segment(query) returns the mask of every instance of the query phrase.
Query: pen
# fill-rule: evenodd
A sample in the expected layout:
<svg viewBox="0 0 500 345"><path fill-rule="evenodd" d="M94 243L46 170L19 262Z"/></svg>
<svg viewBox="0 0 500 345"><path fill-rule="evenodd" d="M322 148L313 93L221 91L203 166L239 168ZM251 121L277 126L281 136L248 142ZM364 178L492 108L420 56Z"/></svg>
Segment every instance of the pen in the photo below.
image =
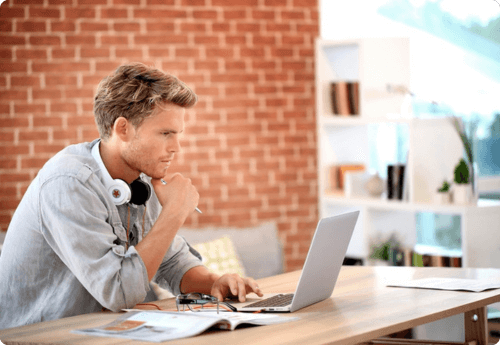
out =
<svg viewBox="0 0 500 345"><path fill-rule="evenodd" d="M197 206L195 209L198 213L202 214L202 212ZM165 185L168 183L162 179L160 179L161 183L164 185Z"/></svg>

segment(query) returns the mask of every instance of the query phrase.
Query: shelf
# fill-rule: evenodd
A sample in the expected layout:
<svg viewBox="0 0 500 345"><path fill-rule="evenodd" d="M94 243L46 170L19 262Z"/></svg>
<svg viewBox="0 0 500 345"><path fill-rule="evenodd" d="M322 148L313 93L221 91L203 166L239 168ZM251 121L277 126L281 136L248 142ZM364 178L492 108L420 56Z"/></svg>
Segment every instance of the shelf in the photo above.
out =
<svg viewBox="0 0 500 345"><path fill-rule="evenodd" d="M347 116L343 115L336 115L328 114L320 116L320 121L323 125L328 126L342 127L355 126L359 126L377 124L398 123L407 124L411 122L415 118L405 118L400 116L396 114L393 116L389 116L382 118L368 118L358 115Z"/></svg>
<svg viewBox="0 0 500 345"><path fill-rule="evenodd" d="M424 203L413 203L405 201L395 200L388 200L383 198L363 197L354 197L346 198L342 193L324 193L324 201L329 204L342 205L353 207L367 207L374 210L389 211L427 212L450 214L461 214L469 210L493 208L498 208L500 205L500 201L496 200L479 199L477 205L452 205L454 204L447 205Z"/></svg>

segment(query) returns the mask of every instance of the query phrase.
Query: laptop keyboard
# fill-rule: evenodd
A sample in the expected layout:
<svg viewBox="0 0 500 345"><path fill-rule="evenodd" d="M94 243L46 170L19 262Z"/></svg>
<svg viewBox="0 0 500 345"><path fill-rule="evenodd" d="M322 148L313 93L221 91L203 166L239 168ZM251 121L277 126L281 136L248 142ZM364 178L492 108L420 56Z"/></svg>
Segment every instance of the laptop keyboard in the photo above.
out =
<svg viewBox="0 0 500 345"><path fill-rule="evenodd" d="M275 307L282 307L290 304L293 298L294 294L281 294L274 296L248 305L242 308L254 308Z"/></svg>

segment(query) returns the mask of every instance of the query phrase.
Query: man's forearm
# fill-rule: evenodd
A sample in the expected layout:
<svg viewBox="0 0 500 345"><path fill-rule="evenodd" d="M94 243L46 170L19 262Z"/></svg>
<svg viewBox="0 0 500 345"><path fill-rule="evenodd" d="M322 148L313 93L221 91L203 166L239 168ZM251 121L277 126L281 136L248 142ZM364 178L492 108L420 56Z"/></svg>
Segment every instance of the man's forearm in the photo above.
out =
<svg viewBox="0 0 500 345"><path fill-rule="evenodd" d="M184 275L181 281L180 288L181 292L183 293L198 292L207 294L211 294L211 290L214 283L219 277L217 274L212 273L204 266L196 266L187 271Z"/></svg>
<svg viewBox="0 0 500 345"><path fill-rule="evenodd" d="M139 243L135 247L146 267L149 281L154 277L165 255L182 223L168 216L168 214L162 212L159 218L145 238Z"/></svg>

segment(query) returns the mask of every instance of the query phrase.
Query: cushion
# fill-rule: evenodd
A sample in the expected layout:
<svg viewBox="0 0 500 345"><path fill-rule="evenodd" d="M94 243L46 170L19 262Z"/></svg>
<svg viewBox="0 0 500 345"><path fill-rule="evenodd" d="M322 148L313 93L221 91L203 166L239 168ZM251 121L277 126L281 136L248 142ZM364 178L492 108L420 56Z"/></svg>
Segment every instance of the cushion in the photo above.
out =
<svg viewBox="0 0 500 345"><path fill-rule="evenodd" d="M219 275L222 275L226 273L236 273L242 276L246 276L245 271L232 242L230 238L226 237L223 237L215 240L192 245L194 249L198 251L202 257L202 262L210 271Z"/></svg>
<svg viewBox="0 0 500 345"><path fill-rule="evenodd" d="M178 234L184 237L192 246L199 243L211 241L223 237L227 237L231 239L237 254L240 259L247 276L257 279L283 273L283 254L282 245L279 239L277 228L275 223L266 223L257 226L242 228L222 228L208 227L199 229L183 228L179 230Z"/></svg>

